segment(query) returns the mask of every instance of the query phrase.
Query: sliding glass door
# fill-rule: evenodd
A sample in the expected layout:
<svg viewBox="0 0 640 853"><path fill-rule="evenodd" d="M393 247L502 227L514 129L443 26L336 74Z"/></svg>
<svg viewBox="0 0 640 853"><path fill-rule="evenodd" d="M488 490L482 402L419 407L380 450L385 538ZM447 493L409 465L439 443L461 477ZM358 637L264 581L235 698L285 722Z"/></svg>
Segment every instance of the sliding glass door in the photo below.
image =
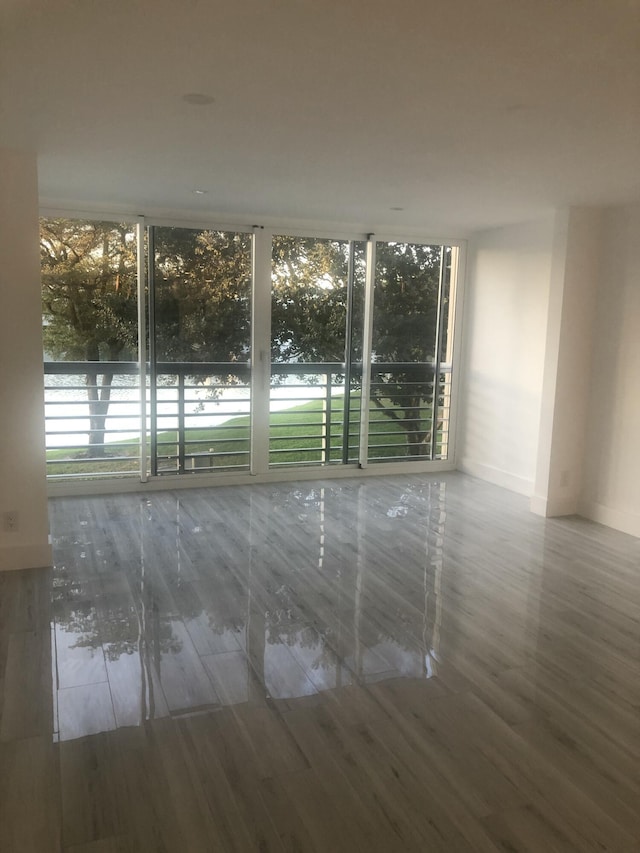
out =
<svg viewBox="0 0 640 853"><path fill-rule="evenodd" d="M154 227L149 230L149 250L152 261L149 286L151 466L152 475L206 471L248 470L250 463L250 430L251 396L250 392L252 251L252 236L246 233L178 228Z"/></svg>
<svg viewBox="0 0 640 853"><path fill-rule="evenodd" d="M271 362L269 434L269 466L344 464L357 461L360 411L360 388L362 349L362 310L364 291L364 243L321 238L274 235L272 242Z"/></svg>
<svg viewBox="0 0 640 853"><path fill-rule="evenodd" d="M444 246L397 242L376 242L369 399L368 462L446 459L451 394L450 329L453 318L451 295L452 249Z"/></svg>

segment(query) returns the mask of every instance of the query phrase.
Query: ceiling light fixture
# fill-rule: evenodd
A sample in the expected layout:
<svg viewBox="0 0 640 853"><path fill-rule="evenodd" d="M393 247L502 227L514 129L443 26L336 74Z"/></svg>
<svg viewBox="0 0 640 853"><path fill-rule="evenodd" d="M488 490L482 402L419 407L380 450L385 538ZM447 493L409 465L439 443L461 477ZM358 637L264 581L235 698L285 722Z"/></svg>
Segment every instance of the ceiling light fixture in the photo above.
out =
<svg viewBox="0 0 640 853"><path fill-rule="evenodd" d="M391 207L390 210L397 212L405 210L403 209L405 208L394 206L396 207Z"/></svg>
<svg viewBox="0 0 640 853"><path fill-rule="evenodd" d="M202 195L207 194L208 191L204 189L195 189L194 188L193 193L197 195Z"/></svg>

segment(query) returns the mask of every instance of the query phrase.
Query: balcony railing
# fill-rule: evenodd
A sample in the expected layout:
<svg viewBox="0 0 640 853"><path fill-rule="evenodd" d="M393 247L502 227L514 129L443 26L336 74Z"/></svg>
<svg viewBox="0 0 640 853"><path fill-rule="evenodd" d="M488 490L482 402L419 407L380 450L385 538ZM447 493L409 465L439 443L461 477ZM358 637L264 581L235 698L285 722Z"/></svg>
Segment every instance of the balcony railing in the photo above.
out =
<svg viewBox="0 0 640 853"><path fill-rule="evenodd" d="M250 469L250 364L231 362L227 363L157 363L153 386L147 379L145 440L149 449L149 473L159 475ZM136 362L45 362L45 409L48 474L53 478L139 475L141 390ZM344 363L271 364L269 431L269 463L271 467L354 463L359 458L361 364L351 365L351 381L346 383ZM446 458L451 389L451 364L439 365L435 417L431 391L435 367L429 363L376 363L372 367L367 456L371 462ZM106 387L102 378L106 372L112 380Z"/></svg>

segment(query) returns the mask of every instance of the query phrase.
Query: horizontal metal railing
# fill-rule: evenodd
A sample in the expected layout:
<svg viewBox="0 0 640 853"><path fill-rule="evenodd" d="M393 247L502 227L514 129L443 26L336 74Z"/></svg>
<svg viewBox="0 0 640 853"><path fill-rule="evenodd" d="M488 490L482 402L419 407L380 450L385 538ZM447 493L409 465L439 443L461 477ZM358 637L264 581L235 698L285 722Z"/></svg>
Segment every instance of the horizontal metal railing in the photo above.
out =
<svg viewBox="0 0 640 853"><path fill-rule="evenodd" d="M160 475L209 471L247 470L250 463L250 389L251 367L250 362L162 362L155 365L155 388L146 387L147 421L142 436L153 448L156 473ZM48 473L53 478L139 475L141 389L138 380L138 365L133 362L73 362L45 362L45 403ZM271 466L324 465L355 462L359 456L361 363L352 364L350 382L346 381L346 365L339 362L319 363L271 363L271 401L269 421L269 460ZM386 363L372 364L368 454L371 461L446 457L450 398L451 365L439 365L437 392L436 441L431 441L434 411L430 393L435 367L429 363ZM104 392L101 381L91 382L88 377L99 379L106 373L112 375L109 403L96 401L92 417L87 394L97 397ZM410 444L406 438L411 431L424 437L420 446ZM344 415L346 394L351 395L348 424Z"/></svg>

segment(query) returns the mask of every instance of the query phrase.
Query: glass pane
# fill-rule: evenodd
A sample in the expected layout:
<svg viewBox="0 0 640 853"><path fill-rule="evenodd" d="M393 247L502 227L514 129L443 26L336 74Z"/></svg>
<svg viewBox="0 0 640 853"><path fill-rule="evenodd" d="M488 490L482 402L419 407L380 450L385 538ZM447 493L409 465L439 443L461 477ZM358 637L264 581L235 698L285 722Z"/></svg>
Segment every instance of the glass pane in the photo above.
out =
<svg viewBox="0 0 640 853"><path fill-rule="evenodd" d="M451 365L443 360L448 338L451 249L440 246L393 242L378 242L376 248L376 269L375 278L368 453L371 462L446 458L446 441Z"/></svg>
<svg viewBox="0 0 640 853"><path fill-rule="evenodd" d="M152 311L154 381L151 406L155 429L152 439L152 455L155 459L155 473L192 473L248 468L250 457L250 369L252 258L252 235L243 233L175 228L153 228L155 266Z"/></svg>
<svg viewBox="0 0 640 853"><path fill-rule="evenodd" d="M271 466L342 463L357 460L359 431L362 334L362 305L364 289L364 245L338 240L277 235L273 238L272 261L271 377L269 443Z"/></svg>
<svg viewBox="0 0 640 853"><path fill-rule="evenodd" d="M135 229L129 224L97 221L47 218L40 221L47 467L48 475L53 477L92 476L138 473L140 445L140 395L137 362L137 278Z"/></svg>

